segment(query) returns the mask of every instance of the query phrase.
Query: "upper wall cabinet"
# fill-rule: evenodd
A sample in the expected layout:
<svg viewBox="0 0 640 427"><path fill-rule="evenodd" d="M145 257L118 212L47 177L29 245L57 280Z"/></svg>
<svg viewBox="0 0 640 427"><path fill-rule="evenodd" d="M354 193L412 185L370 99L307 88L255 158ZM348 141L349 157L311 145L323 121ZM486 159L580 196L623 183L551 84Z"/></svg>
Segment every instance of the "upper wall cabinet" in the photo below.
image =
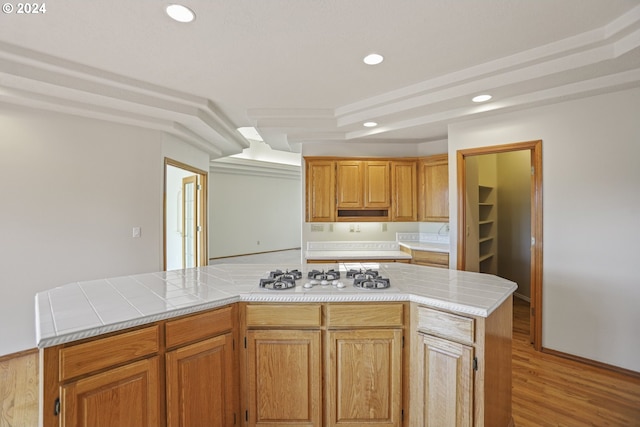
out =
<svg viewBox="0 0 640 427"><path fill-rule="evenodd" d="M391 161L391 186L392 202L391 221L417 221L417 166L416 161Z"/></svg>
<svg viewBox="0 0 640 427"><path fill-rule="evenodd" d="M351 222L374 221L448 221L448 180L447 155L422 158L351 159L319 157L305 158L306 172L306 222L324 222L347 221Z"/></svg>
<svg viewBox="0 0 640 427"><path fill-rule="evenodd" d="M390 165L389 161L338 160L336 164L337 207L347 209L390 208Z"/></svg>
<svg viewBox="0 0 640 427"><path fill-rule="evenodd" d="M336 213L335 204L335 190L335 160L306 160L306 213L308 222L334 222Z"/></svg>
<svg viewBox="0 0 640 427"><path fill-rule="evenodd" d="M449 200L448 177L448 159L447 155L438 155L420 159L419 164L419 189L418 193L419 207L418 221L449 222Z"/></svg>

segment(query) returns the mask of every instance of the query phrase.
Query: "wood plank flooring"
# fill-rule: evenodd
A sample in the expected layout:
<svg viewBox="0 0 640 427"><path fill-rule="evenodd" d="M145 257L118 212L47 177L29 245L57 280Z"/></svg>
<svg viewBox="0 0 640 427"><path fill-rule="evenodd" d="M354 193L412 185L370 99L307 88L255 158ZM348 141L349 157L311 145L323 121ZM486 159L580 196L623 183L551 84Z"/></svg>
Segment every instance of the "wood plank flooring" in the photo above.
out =
<svg viewBox="0 0 640 427"><path fill-rule="evenodd" d="M640 427L640 379L547 354L535 352L529 344L528 303L516 298L514 304L513 361L513 412L516 427L580 427L584 426L613 427L631 426ZM10 359L0 360L0 427L31 427L37 425L38 413L38 385L37 352Z"/></svg>
<svg viewBox="0 0 640 427"><path fill-rule="evenodd" d="M571 427L592 426L605 427L640 426L640 379L552 355L534 351L529 342L529 303L515 297L514 307L512 377L513 381L513 412L516 427L527 427L564 426Z"/></svg>
<svg viewBox="0 0 640 427"><path fill-rule="evenodd" d="M0 427L32 427L38 425L38 352L32 352L12 358L0 360Z"/></svg>

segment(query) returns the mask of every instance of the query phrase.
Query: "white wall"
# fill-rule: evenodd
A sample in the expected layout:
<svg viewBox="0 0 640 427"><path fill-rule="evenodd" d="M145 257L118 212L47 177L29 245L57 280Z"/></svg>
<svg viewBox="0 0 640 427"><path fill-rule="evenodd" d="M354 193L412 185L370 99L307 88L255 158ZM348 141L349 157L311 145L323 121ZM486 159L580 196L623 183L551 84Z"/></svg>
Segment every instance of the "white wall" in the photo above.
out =
<svg viewBox="0 0 640 427"><path fill-rule="evenodd" d="M160 270L162 257L162 146L160 133L69 116L37 113L31 111L1 108L0 113L0 246L0 356L35 347L34 295L38 292L74 281ZM141 238L132 238L133 226L142 227Z"/></svg>
<svg viewBox="0 0 640 427"><path fill-rule="evenodd" d="M276 170L258 170L244 166L234 170L232 166L225 166L224 170L219 170L213 167L209 175L209 258L214 258L296 248L300 248L300 226L301 184L299 174L280 173Z"/></svg>
<svg viewBox="0 0 640 427"><path fill-rule="evenodd" d="M640 372L640 336L636 328L640 323L640 279L638 274L640 231L640 169L637 164L640 157L640 88L451 125L449 129L449 157L454 160L459 149L541 139L543 154L543 216L544 226L543 293L543 346L549 348ZM454 191L450 191L450 206L452 242L457 238L457 199ZM451 161L449 171L450 188L457 188L456 168ZM452 245L451 262L455 267L457 260L456 247Z"/></svg>

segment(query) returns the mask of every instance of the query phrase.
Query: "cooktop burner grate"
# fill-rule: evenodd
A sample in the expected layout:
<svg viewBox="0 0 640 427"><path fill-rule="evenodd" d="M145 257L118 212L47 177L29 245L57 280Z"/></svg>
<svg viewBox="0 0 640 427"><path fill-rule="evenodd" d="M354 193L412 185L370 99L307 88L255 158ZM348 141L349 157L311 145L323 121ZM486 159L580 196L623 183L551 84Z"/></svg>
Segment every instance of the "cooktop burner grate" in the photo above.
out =
<svg viewBox="0 0 640 427"><path fill-rule="evenodd" d="M318 280L336 280L340 278L340 272L333 269L331 269L326 272L324 271L313 270L308 273L308 278Z"/></svg>
<svg viewBox="0 0 640 427"><path fill-rule="evenodd" d="M361 278L354 278L354 286L358 288L365 289L374 289L378 290L382 289L386 289L390 287L390 280L387 278L378 277L368 278L365 277Z"/></svg>

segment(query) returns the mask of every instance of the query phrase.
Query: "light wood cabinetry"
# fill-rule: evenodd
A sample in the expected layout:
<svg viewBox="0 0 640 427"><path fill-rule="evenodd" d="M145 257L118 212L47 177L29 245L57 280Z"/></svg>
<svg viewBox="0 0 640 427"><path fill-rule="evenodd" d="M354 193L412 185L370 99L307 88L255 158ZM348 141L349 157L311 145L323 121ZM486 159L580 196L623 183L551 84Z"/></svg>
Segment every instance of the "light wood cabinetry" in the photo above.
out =
<svg viewBox="0 0 640 427"><path fill-rule="evenodd" d="M336 163L336 187L337 201L336 206L340 209L348 209L389 208L390 204L390 166L388 161L338 160Z"/></svg>
<svg viewBox="0 0 640 427"><path fill-rule="evenodd" d="M411 249L404 246L400 246L400 250L407 253L411 254L412 258L410 263L419 265L443 268L449 268L449 254L445 252L438 252L432 251Z"/></svg>
<svg viewBox="0 0 640 427"><path fill-rule="evenodd" d="M326 306L328 352L327 356L326 381L328 391L325 404L328 416L327 426L351 425L374 426L400 426L402 407L402 364L403 304L397 303L388 304L331 304Z"/></svg>
<svg viewBox="0 0 640 427"><path fill-rule="evenodd" d="M193 315L166 322L165 329L166 354L165 354L167 426L194 427L203 425L221 427L231 425L237 417L238 407L238 396L237 365L233 342L237 316L235 305L223 308Z"/></svg>
<svg viewBox="0 0 640 427"><path fill-rule="evenodd" d="M404 221L408 222L417 220L417 163L414 161L391 161L391 190L392 198L391 221Z"/></svg>
<svg viewBox="0 0 640 427"><path fill-rule="evenodd" d="M246 326L246 358L245 363L248 389L244 394L247 407L245 418L248 426L322 426L322 361L321 340L322 308L320 304L248 304L243 306Z"/></svg>
<svg viewBox="0 0 640 427"><path fill-rule="evenodd" d="M72 381L62 386L60 390L61 394L60 402L62 410L61 417L62 425L66 427L93 427L97 426L116 427L128 425L135 426L161 426L159 382L159 370L158 357L155 356Z"/></svg>
<svg viewBox="0 0 640 427"><path fill-rule="evenodd" d="M336 206L340 208L359 209L364 207L364 165L362 161L356 161L338 160L336 166L336 182L337 188L336 193L337 197Z"/></svg>
<svg viewBox="0 0 640 427"><path fill-rule="evenodd" d="M306 222L323 222L346 221L352 222L373 221L426 221L445 222L449 221L448 184L448 162L447 155L438 155L422 158L397 158L363 159L314 157L305 158L306 200Z"/></svg>
<svg viewBox="0 0 640 427"><path fill-rule="evenodd" d="M104 337L89 339L47 348L41 351L42 381L43 427L66 426L169 426L229 426L237 417L239 384L237 380L238 366L233 344L236 332L237 307L233 305L222 308L171 320L157 322L149 326L111 334Z"/></svg>
<svg viewBox="0 0 640 427"><path fill-rule="evenodd" d="M335 184L336 166L334 161L318 159L316 160L306 160L306 213L308 222L331 222L335 221L336 209L336 188Z"/></svg>
<svg viewBox="0 0 640 427"><path fill-rule="evenodd" d="M460 315L415 304L411 304L411 353L409 407L411 408L408 425L419 427L444 426L467 427L512 426L511 409L511 325L512 301L510 297L487 318Z"/></svg>
<svg viewBox="0 0 640 427"><path fill-rule="evenodd" d="M364 161L364 208L389 208L391 203L390 186L390 162L386 160L378 161Z"/></svg>
<svg viewBox="0 0 640 427"><path fill-rule="evenodd" d="M246 397L248 426L272 425L293 426L333 426L348 425L371 426L400 426L402 409L402 351L404 316L404 303L366 304L244 304L247 342L246 362L248 393Z"/></svg>
<svg viewBox="0 0 640 427"><path fill-rule="evenodd" d="M448 178L448 159L447 155L438 155L420 159L419 164L419 187L418 191L419 209L418 221L445 222L449 222L449 201Z"/></svg>

